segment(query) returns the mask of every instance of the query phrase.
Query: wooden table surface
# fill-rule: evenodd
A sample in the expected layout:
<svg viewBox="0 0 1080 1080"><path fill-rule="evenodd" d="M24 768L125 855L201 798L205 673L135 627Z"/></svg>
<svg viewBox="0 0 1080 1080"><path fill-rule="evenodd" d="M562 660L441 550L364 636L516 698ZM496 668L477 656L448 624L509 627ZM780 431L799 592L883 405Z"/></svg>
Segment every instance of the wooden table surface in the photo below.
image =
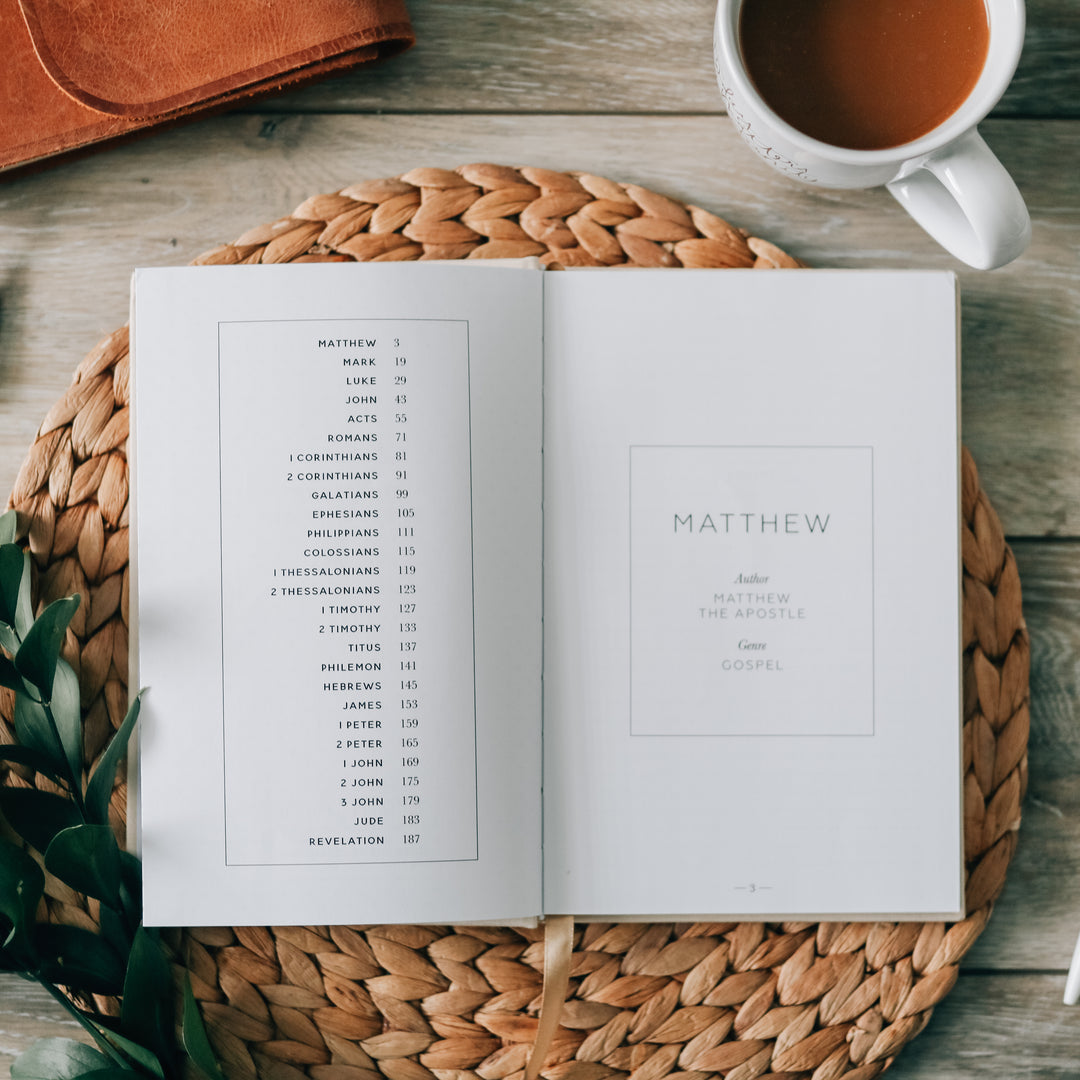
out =
<svg viewBox="0 0 1080 1080"><path fill-rule="evenodd" d="M1010 267L989 273L968 270L935 246L883 191L837 192L799 186L765 167L741 143L720 107L711 65L709 0L409 0L419 44L404 57L227 115L204 120L31 175L0 178L0 489L8 492L36 429L86 351L126 319L129 273L134 266L180 264L257 224L283 216L308 195L426 165L449 167L479 161L587 170L703 205L819 267L914 267L958 270L963 298L963 434L1018 557L1032 642L1030 781L1017 855L990 925L964 963L962 977L925 1032L904 1051L890 1075L902 1080L971 1076L1029 1078L1080 1077L1080 1010L1061 1005L1064 975L1080 925L1080 726L1075 712L1080 678L1080 3L1075 0L1029 0L1027 42L1018 74L1004 99L980 130L1018 182L1034 219L1032 248ZM0 1070L38 1035L77 1033L44 993L12 976L0 977Z"/></svg>

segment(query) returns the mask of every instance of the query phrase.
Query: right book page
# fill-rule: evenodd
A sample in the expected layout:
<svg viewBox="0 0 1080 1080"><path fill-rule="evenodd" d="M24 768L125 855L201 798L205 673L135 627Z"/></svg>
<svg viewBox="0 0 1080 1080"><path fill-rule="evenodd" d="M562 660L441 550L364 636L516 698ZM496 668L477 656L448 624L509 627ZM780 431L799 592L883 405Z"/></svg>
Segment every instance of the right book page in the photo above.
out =
<svg viewBox="0 0 1080 1080"><path fill-rule="evenodd" d="M948 273L866 271L579 271L545 276L545 675L544 910L588 917L953 918L963 910L958 422L958 309L955 277Z"/></svg>

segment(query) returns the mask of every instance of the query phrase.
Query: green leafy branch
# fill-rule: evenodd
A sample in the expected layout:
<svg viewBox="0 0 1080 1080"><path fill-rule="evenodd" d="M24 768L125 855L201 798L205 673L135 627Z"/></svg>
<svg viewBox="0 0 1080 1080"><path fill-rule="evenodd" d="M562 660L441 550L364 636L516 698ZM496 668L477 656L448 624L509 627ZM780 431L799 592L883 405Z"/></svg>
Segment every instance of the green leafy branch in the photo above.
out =
<svg viewBox="0 0 1080 1080"><path fill-rule="evenodd" d="M108 819L115 776L140 712L138 696L85 782L79 677L60 654L67 630L80 602L78 595L51 602L37 618L33 617L30 556L16 543L17 516L11 511L0 517L0 684L15 692L14 725L18 744L0 746L0 763L31 769L51 780L64 794L0 785L0 813L21 843L0 836L0 971L13 972L40 983L84 1027L96 1046L67 1039L42 1039L17 1059L10 1070L15 1080L133 1080L132 1073L155 1080L182 1080L185 1054L212 1080L222 1080L189 981L183 981L178 1037L176 989L167 957L156 931L141 926L141 867L136 857L120 848ZM46 892L46 872L99 904L99 933L79 927L37 921L37 913ZM79 996L95 994L121 998L120 1017L101 1016L78 1007Z"/></svg>

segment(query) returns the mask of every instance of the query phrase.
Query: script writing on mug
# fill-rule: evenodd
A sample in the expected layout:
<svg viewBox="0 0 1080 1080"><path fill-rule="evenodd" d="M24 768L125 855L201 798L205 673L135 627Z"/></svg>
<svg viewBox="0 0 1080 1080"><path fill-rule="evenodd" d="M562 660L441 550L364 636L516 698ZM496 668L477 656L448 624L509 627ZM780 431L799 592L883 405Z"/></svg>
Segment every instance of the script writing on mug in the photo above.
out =
<svg viewBox="0 0 1080 1080"><path fill-rule="evenodd" d="M783 119L803 133L835 146L868 150L896 147L925 135L949 117L971 93L985 64L989 40L989 23L984 0L745 0L741 11L740 36L744 63L763 100Z"/></svg>

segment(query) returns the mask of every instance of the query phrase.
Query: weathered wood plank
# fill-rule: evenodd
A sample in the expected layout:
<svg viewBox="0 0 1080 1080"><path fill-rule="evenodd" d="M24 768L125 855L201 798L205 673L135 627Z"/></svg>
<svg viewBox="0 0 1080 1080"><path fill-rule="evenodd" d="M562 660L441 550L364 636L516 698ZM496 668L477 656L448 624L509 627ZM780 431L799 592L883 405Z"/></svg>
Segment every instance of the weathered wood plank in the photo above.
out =
<svg viewBox="0 0 1080 1080"><path fill-rule="evenodd" d="M934 1014L927 1028L902 1051L886 1075L892 1080L968 1080L977 1075L981 1080L1064 1080L1077 1077L1080 1013L1061 1004L1064 975L964 975Z"/></svg>
<svg viewBox="0 0 1080 1080"><path fill-rule="evenodd" d="M500 4L487 0L409 0L419 43L408 53L378 68L361 70L288 95L258 109L311 112L596 112L677 113L722 111L711 64L713 0L581 0L572 4L551 0ZM1029 0L1026 43L1018 72L996 115L1080 116L1080 8L1069 0Z"/></svg>
<svg viewBox="0 0 1080 1080"><path fill-rule="evenodd" d="M43 987L14 975L4 974L0 976L0 1078L9 1078L12 1061L40 1038L68 1038L89 1042L77 1020L71 1018Z"/></svg>
<svg viewBox="0 0 1080 1080"><path fill-rule="evenodd" d="M310 193L335 189L355 179L393 175L419 164L451 166L478 159L587 169L700 203L820 266L960 268L964 302L964 426L1006 527L1012 535L1080 535L1080 364L1076 364L1080 300L1080 210L1075 195L1075 176L1080 174L1080 128L1068 122L992 121L985 131L1028 197L1036 224L1031 251L1010 267L988 274L962 269L919 230L884 191L835 192L795 184L764 166L745 149L724 117L520 117L230 116L173 131L35 176L0 183L0 489L7 492L38 423L65 386L80 356L126 317L128 276L132 266L180 263L258 223L284 215Z"/></svg>
<svg viewBox="0 0 1080 1080"><path fill-rule="evenodd" d="M1077 117L1080 113L1080 7L1071 0L1027 0L1027 29L1023 54L1015 77L997 111L997 115Z"/></svg>
<svg viewBox="0 0 1080 1080"><path fill-rule="evenodd" d="M1060 1004L1064 975L1032 974L962 974L951 994L939 1005L925 1031L903 1049L888 1074L891 1080L968 1080L976 1074L983 1080L1061 1080L1076 1077L1079 1013ZM0 1079L8 1080L11 1061L40 1037L79 1037L79 1029L43 991L11 975L0 975Z"/></svg>

